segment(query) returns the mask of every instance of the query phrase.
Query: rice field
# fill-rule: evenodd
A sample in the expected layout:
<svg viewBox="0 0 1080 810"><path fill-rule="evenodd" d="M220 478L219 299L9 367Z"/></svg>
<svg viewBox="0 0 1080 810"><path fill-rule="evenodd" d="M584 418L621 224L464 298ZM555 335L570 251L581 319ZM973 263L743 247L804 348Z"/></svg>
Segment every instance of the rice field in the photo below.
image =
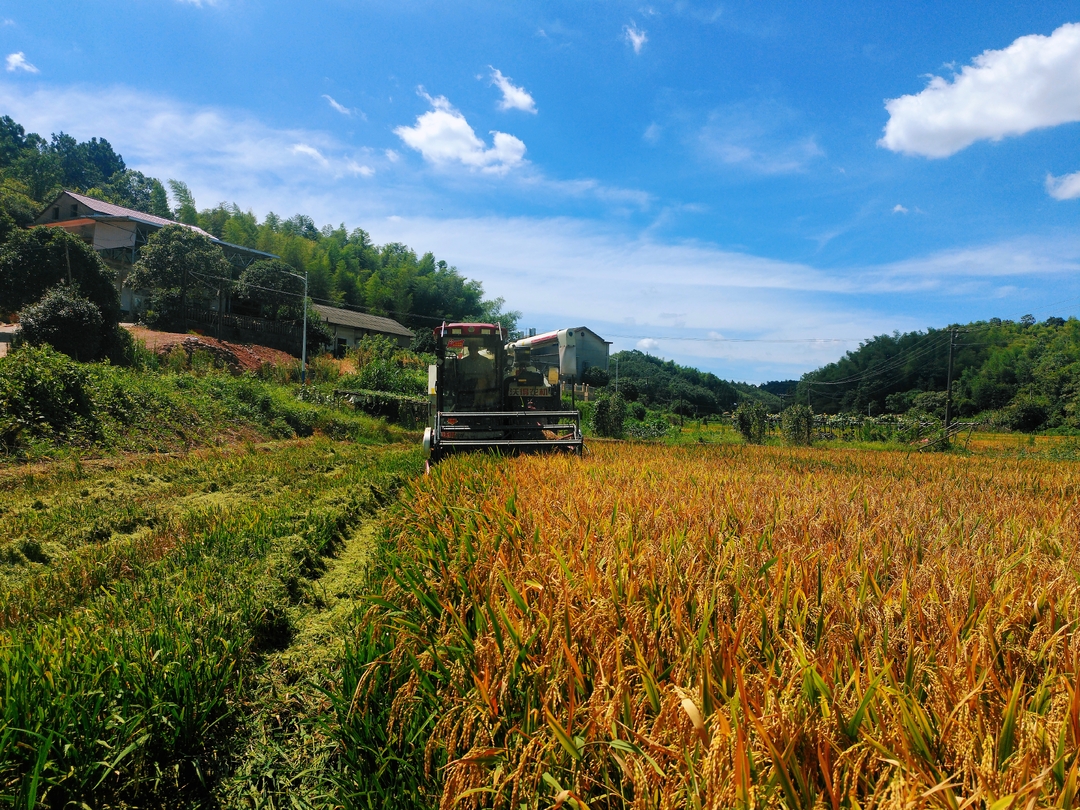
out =
<svg viewBox="0 0 1080 810"><path fill-rule="evenodd" d="M1039 459L714 445L672 447L594 442L587 457L453 458L405 488L385 521L379 587L351 632L333 699L338 728L337 801L355 807L796 808L1016 808L1077 806L1080 732L1080 464Z"/></svg>

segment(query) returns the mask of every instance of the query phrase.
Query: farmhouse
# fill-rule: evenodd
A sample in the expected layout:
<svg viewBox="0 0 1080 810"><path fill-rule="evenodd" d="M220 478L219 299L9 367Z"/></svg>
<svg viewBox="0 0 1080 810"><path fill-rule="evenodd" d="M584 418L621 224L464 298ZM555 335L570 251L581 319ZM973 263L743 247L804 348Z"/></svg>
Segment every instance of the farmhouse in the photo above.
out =
<svg viewBox="0 0 1080 810"><path fill-rule="evenodd" d="M82 238L94 248L108 265L117 271L117 284L121 299L121 308L130 314L142 309L143 296L125 286L127 276L151 234L168 225L182 224L160 217L109 203L69 191L62 191L35 220L34 225L61 228ZM221 248L230 263L241 270L257 260L279 258L275 255L225 242L192 225L183 225L204 235Z"/></svg>
<svg viewBox="0 0 1080 810"><path fill-rule="evenodd" d="M337 353L354 346L366 335L383 335L396 342L399 347L406 348L412 343L413 332L393 319L325 305L312 305L325 321L333 334L332 346Z"/></svg>

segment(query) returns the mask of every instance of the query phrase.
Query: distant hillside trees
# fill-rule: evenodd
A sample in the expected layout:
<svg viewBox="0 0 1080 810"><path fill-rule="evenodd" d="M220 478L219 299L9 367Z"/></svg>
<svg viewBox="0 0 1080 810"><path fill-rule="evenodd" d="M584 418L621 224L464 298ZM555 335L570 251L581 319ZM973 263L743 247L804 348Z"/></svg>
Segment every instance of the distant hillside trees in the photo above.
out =
<svg viewBox="0 0 1080 810"><path fill-rule="evenodd" d="M640 401L647 405L656 405L686 416L701 416L715 414L734 409L741 398L734 384L723 380L711 373L684 366L633 350L620 352L610 358L607 376L607 388L614 388L616 359L618 359L619 392L630 402Z"/></svg>
<svg viewBox="0 0 1080 810"><path fill-rule="evenodd" d="M955 330L953 389L954 412L961 418L995 410L1005 424L1021 431L1060 427L1080 428L1080 320L1051 317L1040 323L1029 315L1016 322L998 319L947 328L874 337L840 360L807 375L800 381L799 400L805 402L808 395L816 412L905 413L913 410L943 416L950 334Z"/></svg>

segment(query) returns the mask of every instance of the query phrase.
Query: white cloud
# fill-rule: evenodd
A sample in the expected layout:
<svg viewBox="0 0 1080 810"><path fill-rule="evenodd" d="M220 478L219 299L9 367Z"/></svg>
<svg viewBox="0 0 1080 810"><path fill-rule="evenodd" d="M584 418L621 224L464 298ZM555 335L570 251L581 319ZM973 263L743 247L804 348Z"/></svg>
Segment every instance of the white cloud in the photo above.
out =
<svg viewBox="0 0 1080 810"><path fill-rule="evenodd" d="M658 142L662 133L662 129L657 123L653 122L646 129L643 134L643 139L650 144L654 144Z"/></svg>
<svg viewBox="0 0 1080 810"><path fill-rule="evenodd" d="M6 68L7 72L23 71L36 74L40 72L38 68L27 61L23 52L9 54L6 58Z"/></svg>
<svg viewBox="0 0 1080 810"><path fill-rule="evenodd" d="M369 178L375 175L375 170L368 165L360 164L353 160L348 160L345 167L353 174L357 174L366 178Z"/></svg>
<svg viewBox="0 0 1080 810"><path fill-rule="evenodd" d="M400 155L396 151L392 149L386 149L384 153L387 159L392 163L396 162L400 159Z"/></svg>
<svg viewBox="0 0 1080 810"><path fill-rule="evenodd" d="M524 88L514 85L510 79L502 74L500 70L489 66L491 82L499 88L502 93L502 98L497 106L501 110L517 109L526 112L536 114L537 110L534 99Z"/></svg>
<svg viewBox="0 0 1080 810"><path fill-rule="evenodd" d="M420 152L426 160L437 165L460 164L486 173L503 174L524 163L525 145L519 138L493 130L493 145L489 147L478 137L463 115L443 96L431 97L420 88L419 93L430 102L433 109L419 116L413 127L399 126L393 131L408 146Z"/></svg>
<svg viewBox="0 0 1080 810"><path fill-rule="evenodd" d="M697 133L696 146L704 157L728 165L763 174L786 174L804 171L810 163L824 154L813 135L795 134L791 131L799 126L798 114L779 102L766 100L758 102L731 104L713 111L705 124Z"/></svg>
<svg viewBox="0 0 1080 810"><path fill-rule="evenodd" d="M15 20L8 18L4 18L0 24L0 25L7 26L12 26L16 25Z"/></svg>
<svg viewBox="0 0 1080 810"><path fill-rule="evenodd" d="M333 109L342 114L348 116L352 116L353 111L347 107L341 104L329 95L324 93L322 96L329 104Z"/></svg>
<svg viewBox="0 0 1080 810"><path fill-rule="evenodd" d="M660 347L660 342L652 338L645 338L637 342L636 347L639 350L646 353L655 353Z"/></svg>
<svg viewBox="0 0 1080 810"><path fill-rule="evenodd" d="M634 348L641 339L660 342L666 356L713 370L725 377L767 379L806 371L831 361L870 336L971 317L1014 317L1039 307L1027 297L1047 281L1043 294L1066 298L1080 294L1080 237L1032 238L941 252L886 264L845 268L820 268L809 264L769 259L698 242L680 242L573 218L513 218L499 217L440 219L404 216L396 221L371 221L369 230L376 242L400 241L428 249L482 283L488 296L503 296L525 315L524 324L546 329L585 323L616 343L613 350ZM1004 306L998 296L1003 285L1014 285L1024 290ZM797 340L793 343L738 342Z"/></svg>
<svg viewBox="0 0 1080 810"><path fill-rule="evenodd" d="M947 157L980 140L999 140L1003 137L1021 135L1032 130L1080 120L1080 23L1062 25L1049 36L1031 35L1020 37L1005 49L984 51L950 81L934 75L921 93L888 100L885 105L890 117L878 144L892 151L934 158Z"/></svg>
<svg viewBox="0 0 1080 810"><path fill-rule="evenodd" d="M1076 172L1059 177L1048 174L1045 183L1047 191L1051 196L1058 200L1070 200L1080 197L1080 172Z"/></svg>
<svg viewBox="0 0 1080 810"><path fill-rule="evenodd" d="M624 40L630 44L636 54L640 54L648 39L646 31L638 28L635 23L631 23L623 27Z"/></svg>
<svg viewBox="0 0 1080 810"><path fill-rule="evenodd" d="M905 214L909 213L909 209L900 204L896 204L892 210L893 213Z"/></svg>
<svg viewBox="0 0 1080 810"><path fill-rule="evenodd" d="M292 151L297 154L301 154L310 156L323 166L328 166L328 161L316 148L304 143L299 143L292 146Z"/></svg>

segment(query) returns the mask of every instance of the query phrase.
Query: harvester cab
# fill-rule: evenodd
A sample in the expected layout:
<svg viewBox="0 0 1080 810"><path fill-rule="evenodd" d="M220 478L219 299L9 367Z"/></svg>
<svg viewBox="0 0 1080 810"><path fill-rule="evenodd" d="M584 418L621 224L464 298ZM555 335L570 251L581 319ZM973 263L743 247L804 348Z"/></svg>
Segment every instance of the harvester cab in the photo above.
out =
<svg viewBox="0 0 1080 810"><path fill-rule="evenodd" d="M506 344L506 332L499 324L456 323L442 325L434 330L436 345L436 363L429 367L428 384L430 423L425 432L424 449L433 463L452 452L491 449L507 452L563 450L580 453L583 447L579 413L562 406L560 371L558 366L534 363L527 341Z"/></svg>

